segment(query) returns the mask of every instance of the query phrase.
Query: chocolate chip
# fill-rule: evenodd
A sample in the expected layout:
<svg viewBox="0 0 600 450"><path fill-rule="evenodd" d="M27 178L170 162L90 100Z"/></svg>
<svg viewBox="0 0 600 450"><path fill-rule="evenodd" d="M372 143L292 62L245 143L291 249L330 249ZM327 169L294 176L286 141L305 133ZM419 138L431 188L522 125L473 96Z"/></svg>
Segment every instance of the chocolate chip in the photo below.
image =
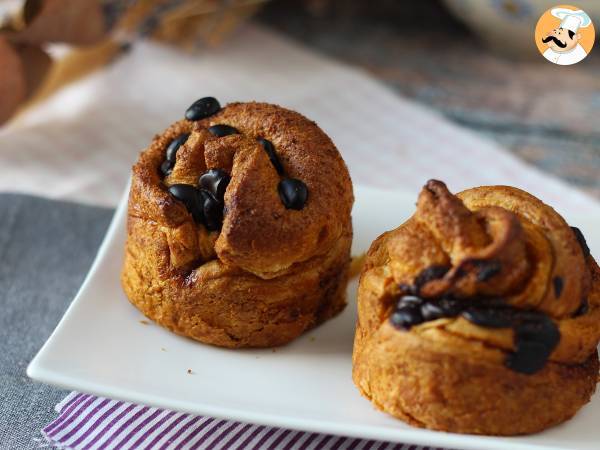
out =
<svg viewBox="0 0 600 450"><path fill-rule="evenodd" d="M397 308L399 308L410 305L415 305L419 306L423 303L423 299L419 297L412 295L405 295L399 298L397 305Z"/></svg>
<svg viewBox="0 0 600 450"><path fill-rule="evenodd" d="M199 177L199 186L209 192L218 200L222 203L226 189L230 181L230 176L224 171L220 169L210 169Z"/></svg>
<svg viewBox="0 0 600 450"><path fill-rule="evenodd" d="M516 351L508 355L505 361L505 365L514 371L526 374L533 374L542 369L546 362L547 358L546 345L533 341L526 341L520 340L517 344Z"/></svg>
<svg viewBox="0 0 600 450"><path fill-rule="evenodd" d="M555 323L548 317L542 313L530 311L527 316L519 315L520 323L516 324L514 330L516 351L508 356L505 362L506 366L516 371L527 374L532 374L542 369L550 355L560 340L560 333Z"/></svg>
<svg viewBox="0 0 600 450"><path fill-rule="evenodd" d="M404 294L415 295L417 294L415 287L412 285L404 283L402 283L398 285L399 290Z"/></svg>
<svg viewBox="0 0 600 450"><path fill-rule="evenodd" d="M553 284L555 296L558 300L562 292L564 283L562 278L556 275L553 279Z"/></svg>
<svg viewBox="0 0 600 450"><path fill-rule="evenodd" d="M239 131L235 128L231 126L223 124L218 124L212 126L208 128L208 131L215 136L220 137L224 137L229 135L238 134L239 134Z"/></svg>
<svg viewBox="0 0 600 450"><path fill-rule="evenodd" d="M575 227L571 227L572 231L574 232L575 236L579 243L581 247L585 257L591 256L590 255L590 249L583 234L579 228Z"/></svg>
<svg viewBox="0 0 600 450"><path fill-rule="evenodd" d="M196 201L196 190L194 186L185 184L173 184L168 189L169 193L178 200L182 202L187 206L188 204L191 205Z"/></svg>
<svg viewBox="0 0 600 450"><path fill-rule="evenodd" d="M203 223L203 201L199 195L199 191L194 186L185 184L174 184L169 187L168 190L170 194L185 205L187 209L192 215L195 221L199 223Z"/></svg>
<svg viewBox="0 0 600 450"><path fill-rule="evenodd" d="M174 163L176 160L176 154L180 147L182 145L186 142L190 135L189 133L183 133L171 141L166 150L166 160Z"/></svg>
<svg viewBox="0 0 600 450"><path fill-rule="evenodd" d="M280 176L284 176L284 171L283 167L280 162L274 148L273 144L269 141L263 138L257 138L258 142L262 145L270 160L277 172Z"/></svg>
<svg viewBox="0 0 600 450"><path fill-rule="evenodd" d="M438 305L443 309L445 316L452 317L456 316L462 312L466 308L465 302L461 301L457 299L446 297L438 300Z"/></svg>
<svg viewBox="0 0 600 450"><path fill-rule="evenodd" d="M173 167L173 163L170 161L166 160L161 164L160 168L160 172L161 172L163 176L167 176L171 174Z"/></svg>
<svg viewBox="0 0 600 450"><path fill-rule="evenodd" d="M477 270L477 281L482 282L488 281L488 280L496 275L501 272L502 267L500 262L495 260L480 260L475 263Z"/></svg>
<svg viewBox="0 0 600 450"><path fill-rule="evenodd" d="M469 272L467 271L463 265L459 265L457 269L455 270L454 275L455 278L458 279L465 277Z"/></svg>
<svg viewBox="0 0 600 450"><path fill-rule="evenodd" d="M520 310L512 307L512 311L514 319L514 324L523 323L535 323L539 322L547 317L544 313L538 311L530 310Z"/></svg>
<svg viewBox="0 0 600 450"><path fill-rule="evenodd" d="M577 317L587 313L589 309L589 304L587 298L583 298L581 301L579 308L573 313L573 317Z"/></svg>
<svg viewBox="0 0 600 450"><path fill-rule="evenodd" d="M206 228L210 231L218 230L221 228L223 219L223 204L216 199L211 193L205 190L201 190L200 193L203 203L203 217Z"/></svg>
<svg viewBox="0 0 600 450"><path fill-rule="evenodd" d="M441 278L450 270L450 266L442 265L433 265L426 268L420 272L414 280L414 284L418 289L430 281Z"/></svg>
<svg viewBox="0 0 600 450"><path fill-rule="evenodd" d="M186 110L185 115L185 119L192 121L196 121L210 116L218 112L221 108L219 102L213 97L205 97L196 101Z"/></svg>
<svg viewBox="0 0 600 450"><path fill-rule="evenodd" d="M290 178L285 178L279 182L278 189L279 195L282 202L287 209L301 210L304 207L308 197L308 190L305 184L301 180Z"/></svg>
<svg viewBox="0 0 600 450"><path fill-rule="evenodd" d="M480 303L481 307L488 308L509 308L509 306L504 298L496 297L488 297L486 298L480 299Z"/></svg>
<svg viewBox="0 0 600 450"><path fill-rule="evenodd" d="M461 316L473 324L484 327L495 328L506 328L511 326L513 322L511 315L508 310L494 309L489 309L474 307L470 307L463 312L462 312Z"/></svg>
<svg viewBox="0 0 600 450"><path fill-rule="evenodd" d="M407 330L412 326L417 325L423 322L423 318L420 311L419 307L410 306L406 306L395 310L390 317L391 324L398 328Z"/></svg>
<svg viewBox="0 0 600 450"><path fill-rule="evenodd" d="M421 307L421 312L422 316L425 321L435 320L446 316L446 312L444 308L440 304L436 302L426 302Z"/></svg>

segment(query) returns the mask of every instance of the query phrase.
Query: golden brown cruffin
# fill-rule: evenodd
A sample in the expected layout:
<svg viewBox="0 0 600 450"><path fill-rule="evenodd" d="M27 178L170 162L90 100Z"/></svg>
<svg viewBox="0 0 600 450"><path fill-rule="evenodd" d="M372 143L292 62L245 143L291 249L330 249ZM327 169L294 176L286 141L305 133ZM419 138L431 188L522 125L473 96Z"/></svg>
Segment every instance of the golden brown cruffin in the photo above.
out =
<svg viewBox="0 0 600 450"><path fill-rule="evenodd" d="M378 408L413 425L451 432L498 435L513 435L537 432L569 419L588 401L595 390L599 368L597 346L600 339L600 271L579 230L571 228L558 213L527 192L508 186L476 187L453 196L442 182L432 180L428 182L419 195L416 212L407 222L377 238L369 250L359 283L357 324L353 356L353 378L360 391Z"/></svg>
<svg viewBox="0 0 600 450"><path fill-rule="evenodd" d="M353 200L352 184L346 165L330 138L313 122L297 113L275 105L260 103L232 103L200 121L180 120L156 137L134 165L128 208L126 253L121 279L124 290L130 301L148 317L176 333L210 344L231 348L276 346L287 343L309 329L339 313L345 307L345 294L352 236L351 211ZM200 175L215 167L230 175L230 180L222 200L222 227L212 231L189 212L184 203L171 195L174 185L197 186ZM278 191L279 182L286 177L302 180L308 191L305 203L295 209L286 208ZM184 134L190 134L177 151L174 164L163 178L161 171L167 146ZM260 138L271 142L284 174L279 173ZM226 130L235 129L233 134L208 130L215 125L227 125Z"/></svg>

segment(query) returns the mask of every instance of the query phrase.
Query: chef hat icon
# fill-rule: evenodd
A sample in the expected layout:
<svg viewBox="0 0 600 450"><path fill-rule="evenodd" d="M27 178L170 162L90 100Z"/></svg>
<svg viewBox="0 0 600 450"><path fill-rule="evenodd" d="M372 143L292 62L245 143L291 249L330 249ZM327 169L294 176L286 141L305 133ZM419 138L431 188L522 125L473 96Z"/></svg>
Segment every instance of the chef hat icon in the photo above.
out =
<svg viewBox="0 0 600 450"><path fill-rule="evenodd" d="M554 8L551 10L551 14L561 20L560 28L572 31L573 33L577 32L579 28L583 28L587 27L591 24L591 20L589 16L582 10L572 10L565 8Z"/></svg>

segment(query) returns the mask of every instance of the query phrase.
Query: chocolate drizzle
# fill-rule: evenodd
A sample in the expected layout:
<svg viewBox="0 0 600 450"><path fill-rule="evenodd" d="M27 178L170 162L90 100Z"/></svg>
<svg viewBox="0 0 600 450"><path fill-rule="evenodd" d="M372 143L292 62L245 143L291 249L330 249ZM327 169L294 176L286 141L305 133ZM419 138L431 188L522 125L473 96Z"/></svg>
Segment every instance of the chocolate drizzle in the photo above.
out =
<svg viewBox="0 0 600 450"><path fill-rule="evenodd" d="M514 333L516 351L508 355L505 361L505 365L509 368L518 372L529 374L535 373L543 368L548 358L560 340L560 333L555 323L548 317L544 313L529 311L515 314L512 326Z"/></svg>
<svg viewBox="0 0 600 450"><path fill-rule="evenodd" d="M402 285L401 290L405 293L400 296L390 317L390 321L394 327L403 330L408 330L412 327L428 321L445 318L461 317L478 326L489 328L513 328L515 351L510 353L505 360L505 365L512 370L525 374L532 374L542 369L551 353L560 341L560 333L554 321L542 312L518 309L506 304L502 298L461 299L453 298L450 294L440 298L425 299L418 296L419 287L429 281L442 277L449 270L444 266L432 266L417 275L412 286ZM584 300L580 309L584 309L588 302Z"/></svg>
<svg viewBox="0 0 600 450"><path fill-rule="evenodd" d="M581 301L579 308L573 313L573 317L577 317L587 313L589 309L589 303L587 298L583 298Z"/></svg>
<svg viewBox="0 0 600 450"><path fill-rule="evenodd" d="M554 290L555 298L559 298L562 292L564 283L562 278L558 276L555 276L552 281Z"/></svg>
<svg viewBox="0 0 600 450"><path fill-rule="evenodd" d="M490 279L501 272L502 266L500 262L495 260L481 260L474 263L478 269L477 274L477 281L482 282L488 281Z"/></svg>
<svg viewBox="0 0 600 450"><path fill-rule="evenodd" d="M506 308L495 308L473 307L469 307L462 312L461 316L476 325L491 328L507 328L512 326L514 315L514 310Z"/></svg>
<svg viewBox="0 0 600 450"><path fill-rule="evenodd" d="M590 256L590 249L583 234L579 228L571 226L572 231L573 231L578 242L581 247L584 254L586 258Z"/></svg>
<svg viewBox="0 0 600 450"><path fill-rule="evenodd" d="M450 266L444 265L433 265L428 267L419 273L415 279L413 284L415 288L415 293L419 292L421 287L427 283L433 280L442 278L450 269Z"/></svg>

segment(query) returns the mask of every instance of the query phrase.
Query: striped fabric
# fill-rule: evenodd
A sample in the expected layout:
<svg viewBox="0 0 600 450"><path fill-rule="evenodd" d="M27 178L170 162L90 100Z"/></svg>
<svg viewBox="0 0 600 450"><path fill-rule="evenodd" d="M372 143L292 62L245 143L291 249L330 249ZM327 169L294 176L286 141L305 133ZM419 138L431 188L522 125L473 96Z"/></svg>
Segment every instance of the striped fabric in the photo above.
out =
<svg viewBox="0 0 600 450"><path fill-rule="evenodd" d="M427 450L431 447L398 444L275 428L204 417L117 401L73 392L57 405L58 418L42 430L47 446L64 449L69 448L80 450L107 449L158 449L162 450L227 449L269 450L274 449L291 450Z"/></svg>

